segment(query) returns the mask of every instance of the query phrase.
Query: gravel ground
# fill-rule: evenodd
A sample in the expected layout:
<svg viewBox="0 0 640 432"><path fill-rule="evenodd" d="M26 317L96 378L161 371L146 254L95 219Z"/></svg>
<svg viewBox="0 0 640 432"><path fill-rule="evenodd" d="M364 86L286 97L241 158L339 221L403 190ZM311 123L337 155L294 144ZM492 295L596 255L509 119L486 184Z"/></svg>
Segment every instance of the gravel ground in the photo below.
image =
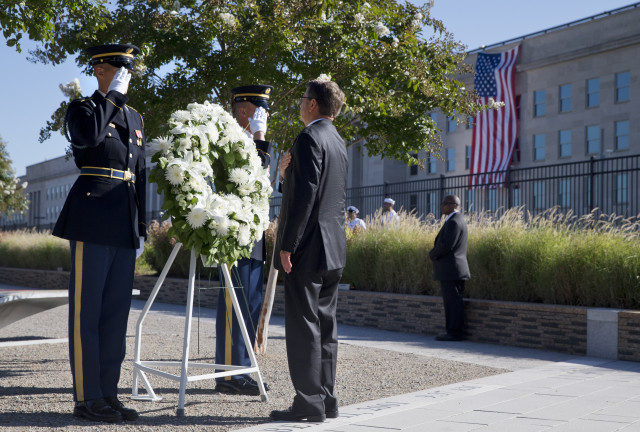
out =
<svg viewBox="0 0 640 432"><path fill-rule="evenodd" d="M68 359L68 344L64 343L0 347L0 431L112 431L116 430L139 431L228 431L267 422L270 410L288 408L294 395L288 373L284 337L270 337L267 353L257 357L264 380L270 384L269 401L264 403L254 396L231 396L215 392L215 384L210 380L188 383L184 418L176 417L179 383L156 376L148 376L155 392L164 398L159 402L141 402L127 400L131 393L135 327L139 312L134 310L130 314L127 344L127 357L123 365L120 387L121 400L138 410L141 416L138 421L118 425L100 424L74 418L71 413L73 407ZM336 390L341 406L349 405L506 372L506 370L378 349L339 344ZM147 316L143 327L142 360L180 360L184 319L153 312ZM0 342L66 337L67 305L25 319L0 329ZM198 354L196 322L194 318L190 361L214 362L214 325L211 320L200 323L200 345Z"/></svg>

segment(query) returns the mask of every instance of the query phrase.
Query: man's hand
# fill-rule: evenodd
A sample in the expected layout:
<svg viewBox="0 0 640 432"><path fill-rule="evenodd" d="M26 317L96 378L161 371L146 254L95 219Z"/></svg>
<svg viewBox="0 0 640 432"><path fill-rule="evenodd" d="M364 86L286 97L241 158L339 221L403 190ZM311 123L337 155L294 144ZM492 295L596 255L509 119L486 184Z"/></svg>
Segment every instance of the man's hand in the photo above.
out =
<svg viewBox="0 0 640 432"><path fill-rule="evenodd" d="M144 242L145 240L143 236L140 236L139 238L139 242L140 246L139 247L136 251L136 259L140 257L142 254L144 250Z"/></svg>
<svg viewBox="0 0 640 432"><path fill-rule="evenodd" d="M291 272L292 268L292 264L290 259L291 255L291 252L284 251L280 251L280 258L282 266L285 272L288 274Z"/></svg>
<svg viewBox="0 0 640 432"><path fill-rule="evenodd" d="M291 161L291 155L289 151L288 152L281 155L281 157L279 167L279 174L281 182L284 178L284 174Z"/></svg>
<svg viewBox="0 0 640 432"><path fill-rule="evenodd" d="M267 119L269 115L266 110L262 107L257 107L252 117L248 117L249 125L252 134L255 135L259 132L266 134L267 128Z"/></svg>
<svg viewBox="0 0 640 432"><path fill-rule="evenodd" d="M108 92L114 90L120 93L125 94L127 93L128 89L129 82L131 78L131 74L129 72L125 67L121 67L116 73L109 86Z"/></svg>

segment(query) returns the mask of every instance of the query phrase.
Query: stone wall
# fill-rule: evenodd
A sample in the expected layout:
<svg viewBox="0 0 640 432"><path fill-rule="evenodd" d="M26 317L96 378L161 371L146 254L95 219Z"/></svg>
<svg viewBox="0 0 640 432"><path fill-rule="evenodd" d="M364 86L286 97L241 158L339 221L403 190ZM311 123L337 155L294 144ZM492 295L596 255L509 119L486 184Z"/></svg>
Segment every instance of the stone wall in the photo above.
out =
<svg viewBox="0 0 640 432"><path fill-rule="evenodd" d="M466 299L467 336L470 341L554 351L578 355L587 355L587 313L590 309L582 307ZM339 323L400 332L432 335L444 333L444 316L441 297L344 290L340 290L337 315ZM66 289L68 282L68 272L0 268L0 283L11 285L53 289ZM618 358L622 360L640 361L640 312L623 310L619 312L612 310L618 316L617 334ZM186 304L188 280L167 278L157 295L156 301L175 304ZM201 287L195 293L194 306L215 308L219 289L196 280L196 287ZM157 277L135 277L134 288L140 290L139 300L148 298L157 281ZM274 300L273 315L284 315L283 288L279 286Z"/></svg>

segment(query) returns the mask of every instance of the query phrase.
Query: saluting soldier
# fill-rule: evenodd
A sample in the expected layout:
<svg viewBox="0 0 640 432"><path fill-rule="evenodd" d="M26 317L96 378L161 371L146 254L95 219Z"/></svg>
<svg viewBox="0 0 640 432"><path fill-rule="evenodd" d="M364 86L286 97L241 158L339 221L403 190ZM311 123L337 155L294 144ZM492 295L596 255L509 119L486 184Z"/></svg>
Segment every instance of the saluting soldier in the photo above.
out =
<svg viewBox="0 0 640 432"><path fill-rule="evenodd" d="M231 270L233 286L238 288L237 295L252 346L248 348L252 350L256 335L256 329L261 311L263 299L264 265L266 257L266 250L264 237L254 243L250 258L241 258ZM268 167L270 162L269 154L271 143L265 140L270 96L273 87L268 85L251 85L232 88L232 112L235 118L248 136L253 139L264 168ZM216 329L216 364L251 366L251 361L241 333L237 318L232 308L231 298L226 290L221 290L218 298ZM216 391L225 393L249 395L260 395L258 383L247 374L224 377L217 379ZM266 391L269 385L264 383Z"/></svg>
<svg viewBox="0 0 640 432"><path fill-rule="evenodd" d="M135 55L141 52L137 46L126 44L111 44L87 48L98 84L98 89L92 96L73 101L68 108L66 120L75 162L81 172L70 191L53 231L53 235L70 240L71 266L69 289L69 344L75 406L72 415L95 421L114 422L138 419L138 414L134 409L126 408L117 397L121 366L125 356L125 338L132 293L136 251L141 252L146 237L145 218L145 142L142 116L126 104L128 100L127 92Z"/></svg>

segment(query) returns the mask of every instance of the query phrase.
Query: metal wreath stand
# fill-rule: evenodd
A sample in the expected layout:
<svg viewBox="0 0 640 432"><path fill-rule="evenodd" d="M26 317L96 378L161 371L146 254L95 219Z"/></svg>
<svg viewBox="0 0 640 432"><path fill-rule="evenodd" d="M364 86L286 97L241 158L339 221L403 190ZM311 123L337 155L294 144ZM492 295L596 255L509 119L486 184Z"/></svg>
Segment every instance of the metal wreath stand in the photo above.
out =
<svg viewBox="0 0 640 432"><path fill-rule="evenodd" d="M168 379L180 382L179 398L176 416L181 417L185 415L184 409L186 386L188 382L256 372L262 401L266 403L268 399L255 355L232 283L228 264L221 264L221 268L226 282L226 290L228 291L251 362L251 367L205 363L189 362L190 339L195 279L196 257L195 250L191 250L186 309L182 361L141 361L140 357L142 329L142 324L157 295L176 256L182 244L178 242L174 247L138 319L136 326L135 349L133 371L132 399L143 401L158 401L163 398L156 395L145 374L146 373L158 375ZM199 369L220 370L223 372L218 372L189 376L188 372L189 368ZM157 367L169 367L172 366L181 366L180 375L173 374L154 368ZM139 395L138 390L138 382L139 378L147 391L147 395Z"/></svg>

